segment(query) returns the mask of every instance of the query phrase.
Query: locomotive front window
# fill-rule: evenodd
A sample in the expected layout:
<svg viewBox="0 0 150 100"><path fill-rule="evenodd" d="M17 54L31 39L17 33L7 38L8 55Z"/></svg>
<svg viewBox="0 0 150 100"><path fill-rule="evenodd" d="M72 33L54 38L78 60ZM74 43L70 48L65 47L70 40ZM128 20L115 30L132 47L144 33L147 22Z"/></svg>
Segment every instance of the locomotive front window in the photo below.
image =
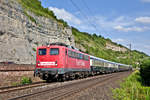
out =
<svg viewBox="0 0 150 100"><path fill-rule="evenodd" d="M38 52L39 55L46 55L46 49L39 49Z"/></svg>
<svg viewBox="0 0 150 100"><path fill-rule="evenodd" d="M50 55L58 55L59 53L59 49L57 48L51 48L50 51Z"/></svg>

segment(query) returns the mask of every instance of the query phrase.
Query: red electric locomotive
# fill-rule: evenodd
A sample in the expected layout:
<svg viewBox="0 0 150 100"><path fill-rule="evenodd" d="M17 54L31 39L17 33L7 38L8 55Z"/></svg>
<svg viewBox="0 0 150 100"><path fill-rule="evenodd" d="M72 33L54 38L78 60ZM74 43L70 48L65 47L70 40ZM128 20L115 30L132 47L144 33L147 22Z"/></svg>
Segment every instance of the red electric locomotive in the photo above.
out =
<svg viewBox="0 0 150 100"><path fill-rule="evenodd" d="M36 64L36 68L34 74L35 76L39 76L41 79L46 80L59 79L63 80L68 78L83 77L84 77L89 74L90 70L90 58L87 54L80 52L80 51L61 43L54 43L47 46L42 46L37 48Z"/></svg>

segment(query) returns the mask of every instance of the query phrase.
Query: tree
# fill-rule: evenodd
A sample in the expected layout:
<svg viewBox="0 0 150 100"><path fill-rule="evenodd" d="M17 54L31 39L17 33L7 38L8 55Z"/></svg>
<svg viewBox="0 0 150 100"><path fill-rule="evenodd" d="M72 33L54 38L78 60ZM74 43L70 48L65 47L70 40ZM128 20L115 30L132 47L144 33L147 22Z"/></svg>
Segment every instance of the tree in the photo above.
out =
<svg viewBox="0 0 150 100"><path fill-rule="evenodd" d="M150 86L150 59L146 60L144 60L141 65L140 72L141 76L143 80L144 85L146 85Z"/></svg>

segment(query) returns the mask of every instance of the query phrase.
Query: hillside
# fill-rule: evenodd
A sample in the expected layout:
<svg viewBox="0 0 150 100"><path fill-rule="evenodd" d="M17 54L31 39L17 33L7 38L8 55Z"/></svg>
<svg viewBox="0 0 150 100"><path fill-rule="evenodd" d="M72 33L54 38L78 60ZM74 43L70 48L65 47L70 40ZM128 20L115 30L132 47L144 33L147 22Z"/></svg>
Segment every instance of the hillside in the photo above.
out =
<svg viewBox="0 0 150 100"><path fill-rule="evenodd" d="M81 32L75 28L72 28L72 32L74 36L75 40L75 43L76 47L80 48L83 51L92 55L103 58L104 59L105 59L116 62L127 64L132 64L134 66L139 66L140 62L144 61L143 60L148 58L148 56L146 54L135 50L131 51L131 53L130 55L130 50L127 48L119 44L113 42L109 39L105 39L105 38L101 36L97 36L96 34L91 35L91 34L83 32Z"/></svg>
<svg viewBox="0 0 150 100"><path fill-rule="evenodd" d="M147 55L141 52L135 50L131 52L131 59L133 60L130 60L130 50L127 48L121 45L119 45L113 42L109 39L105 39L105 38L101 36L97 36L96 34L91 35L91 34L83 32L81 32L75 28L71 28L66 22L62 20L57 18L54 13L47 8L43 8L41 5L40 1L36 0L1 0L0 7L0 22L4 24L0 24L0 48L4 49L0 49L0 57L1 55L0 62L2 62L9 61L21 64L28 64L35 63L35 57L36 47L40 45L44 45L48 44L52 42L61 42L65 43L69 45L75 46L83 51L92 55L95 56L103 58L109 60L122 63L129 64L137 65L142 61L148 57Z"/></svg>

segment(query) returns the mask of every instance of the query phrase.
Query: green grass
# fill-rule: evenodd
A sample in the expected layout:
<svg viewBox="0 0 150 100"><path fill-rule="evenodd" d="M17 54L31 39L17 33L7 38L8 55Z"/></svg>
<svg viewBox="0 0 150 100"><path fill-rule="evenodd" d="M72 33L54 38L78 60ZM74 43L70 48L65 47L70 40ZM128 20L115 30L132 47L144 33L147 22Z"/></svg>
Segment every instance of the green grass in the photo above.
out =
<svg viewBox="0 0 150 100"><path fill-rule="evenodd" d="M33 22L37 24L36 20L25 11L24 10L24 14Z"/></svg>
<svg viewBox="0 0 150 100"><path fill-rule="evenodd" d="M41 2L37 0L18 0L18 1L22 6L24 8L27 10L28 10L34 13L39 16L43 16L51 18L56 18L56 17L52 11L48 10L48 8L44 8L41 6Z"/></svg>
<svg viewBox="0 0 150 100"><path fill-rule="evenodd" d="M150 100L150 87L147 87L142 85L142 81L139 71L136 71L133 73L127 78L125 80L122 84L121 82L120 88L117 88L111 91L113 91L113 96L114 100Z"/></svg>
<svg viewBox="0 0 150 100"><path fill-rule="evenodd" d="M32 82L31 78L27 77L22 77L21 82L22 85L29 84L33 83Z"/></svg>
<svg viewBox="0 0 150 100"><path fill-rule="evenodd" d="M61 24L63 24L64 27L67 27L68 25L64 20L60 19L60 20L56 18L55 14L52 12L54 11L52 11L47 8L43 8L40 1L38 0L17 0L21 5L24 9L24 12L26 16L28 16L29 19L34 22L37 23L35 19L26 12L28 11L32 12L38 16L43 16L47 18L49 18L53 20L55 20Z"/></svg>
<svg viewBox="0 0 150 100"><path fill-rule="evenodd" d="M14 82L13 81L12 86L17 86L21 85L30 84L32 83L32 79L29 77L24 77L26 76L22 77L20 82Z"/></svg>
<svg viewBox="0 0 150 100"><path fill-rule="evenodd" d="M13 81L12 86L19 86L21 84L18 82L14 82Z"/></svg>

